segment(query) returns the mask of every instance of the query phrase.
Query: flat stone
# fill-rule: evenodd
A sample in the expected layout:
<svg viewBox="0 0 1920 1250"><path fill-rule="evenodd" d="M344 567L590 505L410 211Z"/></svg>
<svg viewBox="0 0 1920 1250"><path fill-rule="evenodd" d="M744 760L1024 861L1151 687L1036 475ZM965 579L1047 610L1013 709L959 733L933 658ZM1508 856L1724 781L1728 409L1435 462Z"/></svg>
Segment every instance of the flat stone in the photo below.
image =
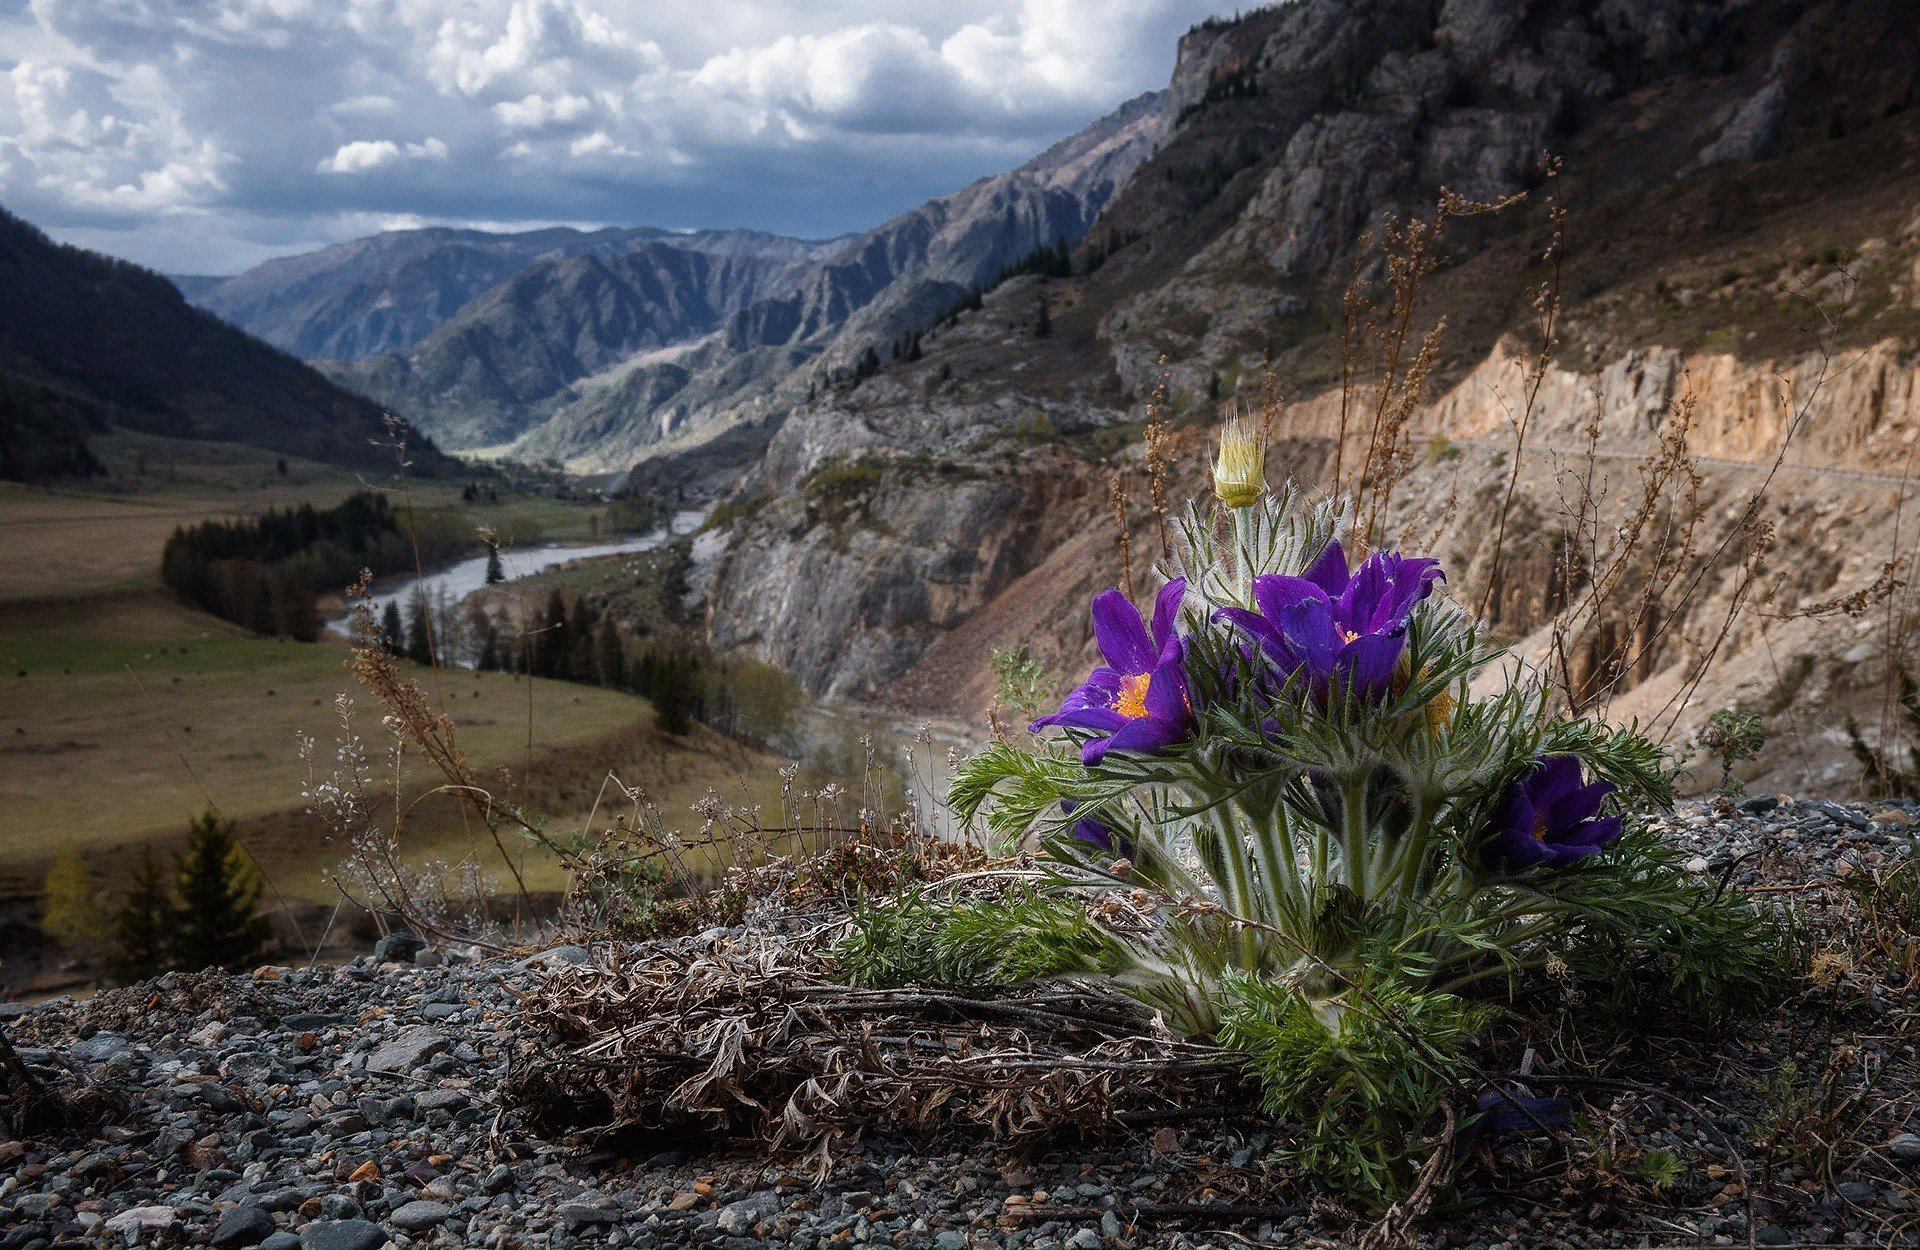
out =
<svg viewBox="0 0 1920 1250"><path fill-rule="evenodd" d="M267 1211L255 1203L247 1203L234 1208L221 1218L212 1235L211 1244L216 1247L240 1247L258 1245L277 1230L275 1224Z"/></svg>
<svg viewBox="0 0 1920 1250"><path fill-rule="evenodd" d="M408 1232L419 1232L444 1222L454 1214L453 1209L445 1203L431 1200L414 1200L396 1209L389 1218L389 1222L394 1226Z"/></svg>
<svg viewBox="0 0 1920 1250"><path fill-rule="evenodd" d="M171 1228L176 1218L175 1209L169 1206L153 1205L133 1207L121 1212L106 1220L104 1226L108 1232L119 1232L130 1228L149 1229Z"/></svg>
<svg viewBox="0 0 1920 1250"><path fill-rule="evenodd" d="M621 1218L619 1213L610 1209L582 1203L570 1203L561 1207L560 1214L562 1219L569 1228L578 1229L582 1227L617 1224Z"/></svg>
<svg viewBox="0 0 1920 1250"><path fill-rule="evenodd" d="M770 1191L764 1191L724 1206L716 1213L715 1222L720 1230L730 1235L738 1236L749 1232L756 1224L778 1212L780 1205L778 1195Z"/></svg>
<svg viewBox="0 0 1920 1250"><path fill-rule="evenodd" d="M414 1026L404 1031L392 1040L377 1048L368 1056L367 1065L369 1072L399 1074L410 1073L448 1048L449 1041L443 1034L427 1026Z"/></svg>
<svg viewBox="0 0 1920 1250"><path fill-rule="evenodd" d="M297 1250L301 1245L300 1237L290 1232L284 1231L277 1231L260 1243L261 1250Z"/></svg>
<svg viewBox="0 0 1920 1250"><path fill-rule="evenodd" d="M1920 1134L1908 1132L1895 1137L1889 1144L1889 1151L1895 1159L1905 1162L1920 1161Z"/></svg>
<svg viewBox="0 0 1920 1250"><path fill-rule="evenodd" d="M303 1250L381 1250L388 1240L388 1234L379 1226L363 1219L345 1220L319 1220L308 1224L301 1234L299 1244Z"/></svg>

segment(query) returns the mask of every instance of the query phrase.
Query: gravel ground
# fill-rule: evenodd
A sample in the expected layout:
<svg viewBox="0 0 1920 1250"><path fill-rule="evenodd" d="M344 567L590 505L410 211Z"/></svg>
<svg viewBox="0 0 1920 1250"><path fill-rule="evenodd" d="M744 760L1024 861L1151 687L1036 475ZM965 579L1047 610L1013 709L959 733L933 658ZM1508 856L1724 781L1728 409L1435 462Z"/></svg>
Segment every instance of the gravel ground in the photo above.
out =
<svg viewBox="0 0 1920 1250"><path fill-rule="evenodd" d="M839 1154L827 1184L816 1188L805 1161L723 1148L624 1146L625 1154L527 1139L497 1095L516 1041L515 995L538 983L538 960L588 958L580 948L559 948L527 961L473 962L400 944L344 967L175 976L73 1002L0 1010L29 1063L109 1079L127 1096L129 1114L88 1141L0 1145L0 1250L79 1244L376 1250L386 1245L665 1247L1030 1247L1034 1250L1145 1246L1340 1245L1359 1238L1369 1220L1263 1160L1282 1126L1170 1124L1131 1139L1018 1154L988 1141L905 1142L876 1137ZM1731 813L1689 803L1670 823L1699 870L1801 905L1830 959L1824 981L1763 1021L1720 1041L1596 1055L1589 1040L1542 1038L1529 1064L1536 1091L1569 1094L1581 1105L1572 1129L1549 1137L1482 1140L1462 1160L1459 1191L1473 1202L1436 1208L1412 1234L1415 1245L1481 1247L1915 1244L1920 1155L1913 988L1848 948L1839 892L1805 886L1852 873L1890 870L1910 855L1915 808L1758 799Z"/></svg>

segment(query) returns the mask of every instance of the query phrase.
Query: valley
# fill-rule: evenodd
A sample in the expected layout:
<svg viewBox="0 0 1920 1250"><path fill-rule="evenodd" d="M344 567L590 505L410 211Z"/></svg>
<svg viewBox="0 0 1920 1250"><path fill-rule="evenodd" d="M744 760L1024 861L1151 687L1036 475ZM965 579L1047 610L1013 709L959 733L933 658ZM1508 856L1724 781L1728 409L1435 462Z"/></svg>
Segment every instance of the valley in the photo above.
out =
<svg viewBox="0 0 1920 1250"><path fill-rule="evenodd" d="M128 436L100 440L109 479L78 487L0 486L0 662L0 757L11 780L0 820L0 899L34 898L49 863L62 848L79 847L100 867L104 889L118 889L143 848L170 854L193 816L210 806L236 822L276 904L332 903L339 895L331 879L350 851L338 832L307 812L301 793L351 735L377 760L389 740L375 702L348 671L342 639L313 644L258 637L177 602L158 581L160 547L177 526L302 502L326 506L369 486L407 493L422 511L452 511L521 545L591 542L610 515L604 505L511 491L503 502L464 504L460 482L396 482L311 462L289 461L235 447ZM415 669L450 713L471 764L564 828L583 823L610 769L639 780L662 808L682 811L711 789L777 799L773 757L699 726L683 740L657 733L646 701L612 691L497 673ZM428 799L410 813L405 851L422 861L475 859L502 881L507 867L447 799ZM530 844L512 850L531 888L557 890L566 879L551 859ZM417 759L402 767L402 792L423 794L431 775ZM301 739L314 740L314 763L301 758Z"/></svg>

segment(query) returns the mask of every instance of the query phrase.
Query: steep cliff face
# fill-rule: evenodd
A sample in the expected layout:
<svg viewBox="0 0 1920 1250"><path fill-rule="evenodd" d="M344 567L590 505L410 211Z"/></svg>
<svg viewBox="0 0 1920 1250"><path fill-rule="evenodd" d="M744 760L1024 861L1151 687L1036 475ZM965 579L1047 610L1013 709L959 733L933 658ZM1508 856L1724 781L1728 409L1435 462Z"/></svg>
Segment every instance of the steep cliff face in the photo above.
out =
<svg viewBox="0 0 1920 1250"><path fill-rule="evenodd" d="M876 695L946 715L978 718L990 693L989 648L1020 641L1063 674L1089 658L1085 594L1119 579L1121 558L1106 491L1117 472L1131 494L1136 573L1158 552L1132 444L1150 394L1180 428L1175 490L1201 487L1205 425L1237 397L1256 402L1269 369L1286 403L1271 474L1325 484L1336 453L1344 291L1382 295L1378 241L1446 189L1476 200L1527 200L1453 222L1411 325L1414 340L1446 319L1414 424L1389 529L1449 559L1455 592L1533 655L1561 648L1579 680L1680 738L1716 707L1739 703L1806 722L1766 766L1816 779L1840 759L1838 719L1886 669L1868 623L1827 608L1882 578L1901 506L1903 474L1916 446L1915 349L1920 342L1920 140L1914 24L1893 0L1819 5L1636 0L1587 6L1541 0L1305 0L1191 32L1165 100L1167 139L1107 206L1066 280L1010 283L926 347L925 358L799 408L735 499L737 520L701 552L715 641L754 647L825 692ZM1653 583L1687 592L1590 612L1570 639L1557 638L1597 574L1569 548L1570 475L1591 440L1600 532L1627 525L1643 498L1643 463L1684 412L1698 480L1670 477L1660 507L1689 509L1689 556L1621 569L1622 605ZM1515 475L1514 419L1523 409L1551 200L1564 212L1556 336ZM1505 547L1495 558L1491 525L1512 474L1517 498ZM859 500L835 515L807 511L828 484ZM1739 569L1770 538L1755 581ZM1549 181L1540 157L1549 150L1564 162ZM1042 299L1051 333L1035 333Z"/></svg>

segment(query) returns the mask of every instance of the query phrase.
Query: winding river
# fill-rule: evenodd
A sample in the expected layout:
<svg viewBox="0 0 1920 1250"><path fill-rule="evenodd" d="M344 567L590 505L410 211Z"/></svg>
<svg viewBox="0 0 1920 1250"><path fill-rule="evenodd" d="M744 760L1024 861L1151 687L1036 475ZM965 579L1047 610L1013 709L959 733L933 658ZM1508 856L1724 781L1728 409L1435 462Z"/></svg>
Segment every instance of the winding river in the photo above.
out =
<svg viewBox="0 0 1920 1250"><path fill-rule="evenodd" d="M572 561L652 550L698 529L707 514L700 510L678 511L666 526L606 543L578 545L551 544L534 547L502 549L500 555L505 581L519 580ZM424 592L429 602L458 603L486 585L487 556L478 556L419 577L409 577L374 591L366 602L377 618L392 603L404 609L417 592ZM326 627L336 635L351 636L351 611L331 618Z"/></svg>

